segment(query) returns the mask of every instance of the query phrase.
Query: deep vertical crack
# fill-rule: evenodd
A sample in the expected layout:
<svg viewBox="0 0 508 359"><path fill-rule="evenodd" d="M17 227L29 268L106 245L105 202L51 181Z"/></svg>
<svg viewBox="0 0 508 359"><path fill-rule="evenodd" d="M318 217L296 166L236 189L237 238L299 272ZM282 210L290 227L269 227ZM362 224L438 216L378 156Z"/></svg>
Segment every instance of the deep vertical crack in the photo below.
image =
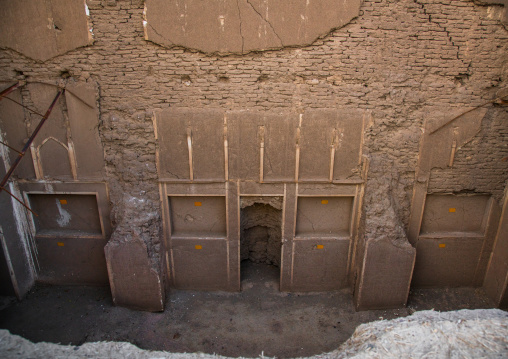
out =
<svg viewBox="0 0 508 359"><path fill-rule="evenodd" d="M239 4L239 0L237 0L237 4L239 20L240 24L240 34L242 42L241 49L241 53L244 53L244 43L245 41L242 30L242 19L241 12Z"/></svg>

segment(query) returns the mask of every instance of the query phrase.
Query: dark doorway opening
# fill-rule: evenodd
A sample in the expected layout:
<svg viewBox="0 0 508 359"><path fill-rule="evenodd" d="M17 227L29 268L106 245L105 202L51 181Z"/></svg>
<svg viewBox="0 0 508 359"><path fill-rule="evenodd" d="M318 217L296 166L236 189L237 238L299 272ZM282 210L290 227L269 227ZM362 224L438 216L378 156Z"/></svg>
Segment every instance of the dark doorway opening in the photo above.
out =
<svg viewBox="0 0 508 359"><path fill-rule="evenodd" d="M252 281L269 279L279 282L281 258L282 218L282 205L283 201L282 197L257 197L241 197L241 223L240 244L241 268L241 277L242 283L246 280Z"/></svg>

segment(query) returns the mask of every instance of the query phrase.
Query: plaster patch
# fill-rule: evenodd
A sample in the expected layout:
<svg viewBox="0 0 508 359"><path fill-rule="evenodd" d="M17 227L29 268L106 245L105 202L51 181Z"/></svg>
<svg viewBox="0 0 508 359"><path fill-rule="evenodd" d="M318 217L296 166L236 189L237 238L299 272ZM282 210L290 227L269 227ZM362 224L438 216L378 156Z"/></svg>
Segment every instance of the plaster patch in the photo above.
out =
<svg viewBox="0 0 508 359"><path fill-rule="evenodd" d="M57 218L57 222L60 227L64 227L68 226L72 217L71 216L69 212L63 208L62 209L62 205L58 199L55 199L57 208L58 208L59 213L59 217Z"/></svg>

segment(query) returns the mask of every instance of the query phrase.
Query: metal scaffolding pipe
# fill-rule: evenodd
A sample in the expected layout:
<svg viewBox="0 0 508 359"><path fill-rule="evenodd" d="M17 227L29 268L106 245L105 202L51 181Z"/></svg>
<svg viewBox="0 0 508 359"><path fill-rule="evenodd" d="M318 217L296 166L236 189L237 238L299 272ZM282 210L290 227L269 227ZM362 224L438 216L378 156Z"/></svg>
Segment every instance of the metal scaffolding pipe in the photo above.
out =
<svg viewBox="0 0 508 359"><path fill-rule="evenodd" d="M34 131L19 154L0 184L0 192L3 190L5 185L19 163L34 140L43 125L51 113L55 104L60 96L64 93L65 89L61 89L57 94L52 102L50 106ZM2 92L2 94L8 90L8 89Z"/></svg>

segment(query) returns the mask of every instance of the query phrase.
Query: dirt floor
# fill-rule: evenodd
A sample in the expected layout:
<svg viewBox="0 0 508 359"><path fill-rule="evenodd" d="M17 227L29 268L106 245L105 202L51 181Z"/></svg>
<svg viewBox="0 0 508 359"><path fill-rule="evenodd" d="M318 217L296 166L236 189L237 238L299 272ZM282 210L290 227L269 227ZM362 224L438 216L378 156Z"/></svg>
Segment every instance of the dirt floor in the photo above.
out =
<svg viewBox="0 0 508 359"><path fill-rule="evenodd" d="M172 290L168 297L166 310L162 313L140 312L113 306L108 287L36 286L22 302L10 302L6 299L0 313L0 327L35 342L43 341L66 344L79 345L85 342L106 341L128 341L143 349L162 350L176 352L201 352L235 357L239 356L256 357L262 354L282 358L314 355L334 350L351 336L357 325L382 318L391 319L407 315L417 310L433 309L442 311L493 307L481 290L469 288L438 290L412 290L407 309L355 312L350 291L305 294L279 293L278 288L278 268L271 266L247 262L242 264L242 293L236 293L180 291Z"/></svg>

